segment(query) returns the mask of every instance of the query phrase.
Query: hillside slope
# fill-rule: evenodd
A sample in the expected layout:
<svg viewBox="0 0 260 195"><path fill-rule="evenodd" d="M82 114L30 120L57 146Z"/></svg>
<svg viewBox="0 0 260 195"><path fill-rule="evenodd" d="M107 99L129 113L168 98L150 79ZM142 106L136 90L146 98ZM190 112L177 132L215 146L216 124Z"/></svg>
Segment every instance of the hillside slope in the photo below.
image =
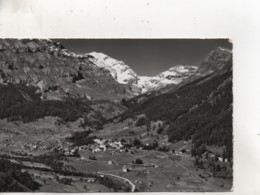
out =
<svg viewBox="0 0 260 195"><path fill-rule="evenodd" d="M159 119L165 121L169 126L167 133L170 141L174 142L180 140L192 139L195 146L197 148L204 144L213 145L225 145L227 154L231 159L232 153L232 106L233 102L232 87L232 53L218 48L209 54L202 64L203 67L198 69L197 76L190 81L185 83L173 91L158 96L152 95L149 99L149 96L139 103L136 102L129 105L129 109L120 116L121 120L141 114L146 114L146 121L155 121ZM215 69L215 66L220 64L224 64L220 68ZM209 71L214 68L214 72ZM224 61L222 57L226 59Z"/></svg>
<svg viewBox="0 0 260 195"><path fill-rule="evenodd" d="M50 40L32 40L0 39L0 83L6 83L23 84L38 87L42 94L42 98L60 100L66 97L74 97L72 98L82 97L93 100L109 100L118 101L123 98L133 97L132 93L127 85L123 85L114 80L107 71L98 67L91 62L88 56L78 55L68 51L60 43Z"/></svg>
<svg viewBox="0 0 260 195"><path fill-rule="evenodd" d="M21 120L24 122L30 122L46 116L56 116L60 118L63 122L75 121L81 118L83 119L87 119L86 125L97 129L102 127L103 119L102 115L98 112L94 111L89 105L90 103L86 100L67 98L62 101L54 100L41 100L40 95L34 92L38 89L32 86L26 87L28 86L14 84L2 85L0 83L0 119L6 118L10 121L15 120Z"/></svg>

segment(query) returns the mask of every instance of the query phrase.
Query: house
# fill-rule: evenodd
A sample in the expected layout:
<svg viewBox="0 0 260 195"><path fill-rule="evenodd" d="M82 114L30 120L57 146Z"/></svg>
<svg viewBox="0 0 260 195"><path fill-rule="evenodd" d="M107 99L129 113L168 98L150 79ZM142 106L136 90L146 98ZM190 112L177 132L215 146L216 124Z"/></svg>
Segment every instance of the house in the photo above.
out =
<svg viewBox="0 0 260 195"><path fill-rule="evenodd" d="M142 184L142 181L140 180L135 180L134 183L138 184Z"/></svg>
<svg viewBox="0 0 260 195"><path fill-rule="evenodd" d="M92 150L92 153L100 152L102 150L100 148L96 148Z"/></svg>
<svg viewBox="0 0 260 195"><path fill-rule="evenodd" d="M105 145L102 144L98 147L104 151L106 151L106 149L107 149Z"/></svg>
<svg viewBox="0 0 260 195"><path fill-rule="evenodd" d="M158 168L158 165L154 164L155 163L150 163L151 166L155 168Z"/></svg>
<svg viewBox="0 0 260 195"><path fill-rule="evenodd" d="M223 162L223 158L219 157L218 156L218 160L221 162Z"/></svg>
<svg viewBox="0 0 260 195"><path fill-rule="evenodd" d="M96 179L95 178L91 178L91 177L87 179L88 184L89 183L91 183L95 182Z"/></svg>
<svg viewBox="0 0 260 195"><path fill-rule="evenodd" d="M143 170L142 173L146 174L150 174L150 171L148 170Z"/></svg>
<svg viewBox="0 0 260 195"><path fill-rule="evenodd" d="M130 170L128 166L126 165L125 164L122 168L122 171L125 172L130 172Z"/></svg>
<svg viewBox="0 0 260 195"><path fill-rule="evenodd" d="M112 163L112 160L109 160L108 163L110 165L112 165L113 161Z"/></svg>
<svg viewBox="0 0 260 195"><path fill-rule="evenodd" d="M143 137L147 135L147 133L143 133L142 135L141 133L141 137Z"/></svg>

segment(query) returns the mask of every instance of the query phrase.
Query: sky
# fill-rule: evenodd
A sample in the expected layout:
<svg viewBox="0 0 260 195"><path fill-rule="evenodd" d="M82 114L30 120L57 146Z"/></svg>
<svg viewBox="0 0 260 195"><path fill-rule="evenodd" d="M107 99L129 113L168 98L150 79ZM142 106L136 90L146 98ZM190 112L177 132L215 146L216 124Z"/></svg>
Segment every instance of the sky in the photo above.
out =
<svg viewBox="0 0 260 195"><path fill-rule="evenodd" d="M91 53L92 51L101 52L113 58L123 61L139 75L146 76L154 76L176 65L192 65L199 66L202 61L210 51L220 46L230 49L232 49L232 44L226 39L59 39L55 40L62 43L64 47L73 52L79 54Z"/></svg>

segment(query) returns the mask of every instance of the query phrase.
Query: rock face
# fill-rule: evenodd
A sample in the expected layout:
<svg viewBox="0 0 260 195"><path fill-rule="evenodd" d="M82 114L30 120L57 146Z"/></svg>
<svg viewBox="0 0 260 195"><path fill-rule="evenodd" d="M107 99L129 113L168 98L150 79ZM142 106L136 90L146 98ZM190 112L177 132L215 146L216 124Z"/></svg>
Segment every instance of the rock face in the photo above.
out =
<svg viewBox="0 0 260 195"><path fill-rule="evenodd" d="M218 47L218 48L210 52L199 67L197 73L198 74L205 75L210 74L214 72L222 71L226 71L228 69L232 69L232 51L228 49L220 47Z"/></svg>
<svg viewBox="0 0 260 195"><path fill-rule="evenodd" d="M73 97L78 97L97 100L120 100L124 97L125 98L133 97L133 94L130 90L128 85L120 84L111 77L109 72L93 64L93 62L89 59L92 57L85 55L77 55L71 52L69 52L59 43L49 40L22 40L2 39L0 42L0 83L10 83L31 85L39 87L42 97L48 99L61 99L68 96Z"/></svg>

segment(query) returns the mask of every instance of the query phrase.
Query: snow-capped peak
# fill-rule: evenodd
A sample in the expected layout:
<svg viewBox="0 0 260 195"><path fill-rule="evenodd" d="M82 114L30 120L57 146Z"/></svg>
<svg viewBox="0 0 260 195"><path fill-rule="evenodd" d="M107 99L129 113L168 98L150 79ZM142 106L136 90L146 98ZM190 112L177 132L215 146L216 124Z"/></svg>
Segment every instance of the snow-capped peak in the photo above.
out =
<svg viewBox="0 0 260 195"><path fill-rule="evenodd" d="M219 46L217 49L220 50L225 51L229 53L232 53L232 50Z"/></svg>
<svg viewBox="0 0 260 195"><path fill-rule="evenodd" d="M132 82L137 79L137 74L127 65L122 61L117 60L110 57L102 53L98 52L92 52L85 55L91 56L94 57L89 59L96 65L110 71L111 76L119 83L122 84L128 84Z"/></svg>
<svg viewBox="0 0 260 195"><path fill-rule="evenodd" d="M123 84L128 84L134 87L134 88L138 88L141 93L145 93L149 91L163 87L169 84L178 84L192 74L197 70L196 66L181 65L177 65L170 68L170 69L163 72L155 76L140 76L135 73L131 68L122 61L117 60L110 57L102 53L96 52L92 52L84 55L87 56L91 56L90 60L97 66L105 69L109 71L111 75L118 83Z"/></svg>
<svg viewBox="0 0 260 195"><path fill-rule="evenodd" d="M170 68L170 69L163 72L155 76L150 77L144 76L139 76L139 78L137 84L138 85L142 88L142 93L144 93L148 91L164 87L169 84L178 84L185 79L193 74L197 69L197 67L195 66L182 65L179 65L175 66Z"/></svg>

